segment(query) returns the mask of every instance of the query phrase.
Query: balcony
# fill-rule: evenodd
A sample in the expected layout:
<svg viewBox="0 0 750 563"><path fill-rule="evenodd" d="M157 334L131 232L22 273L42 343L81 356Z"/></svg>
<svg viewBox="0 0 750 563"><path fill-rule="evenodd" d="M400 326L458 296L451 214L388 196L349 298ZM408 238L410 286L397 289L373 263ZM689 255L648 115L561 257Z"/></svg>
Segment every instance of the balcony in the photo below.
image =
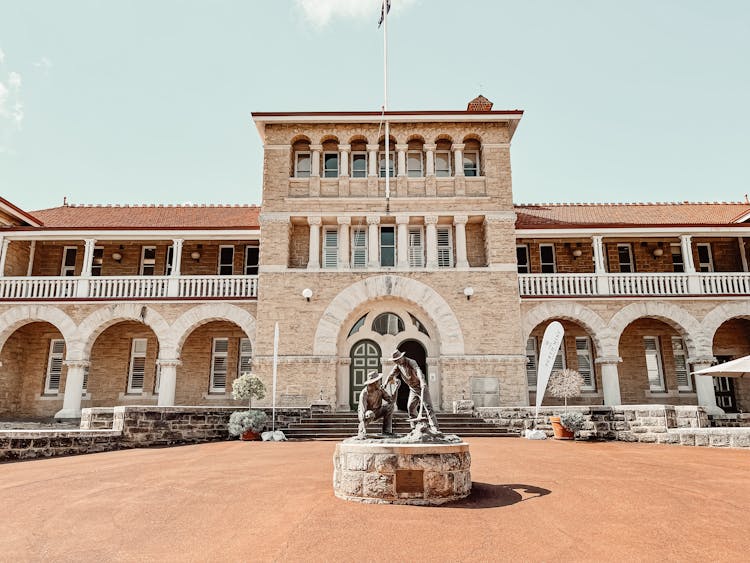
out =
<svg viewBox="0 0 750 563"><path fill-rule="evenodd" d="M750 272L728 272L726 273L615 273L597 274L593 273L551 274L519 274L519 292L522 297L635 296L659 296L702 295L712 296L735 295L750 295Z"/></svg>
<svg viewBox="0 0 750 563"><path fill-rule="evenodd" d="M222 276L133 276L75 277L0 277L0 300L65 300L69 299L106 300L135 299L145 300L162 299L257 299L257 275L242 275Z"/></svg>

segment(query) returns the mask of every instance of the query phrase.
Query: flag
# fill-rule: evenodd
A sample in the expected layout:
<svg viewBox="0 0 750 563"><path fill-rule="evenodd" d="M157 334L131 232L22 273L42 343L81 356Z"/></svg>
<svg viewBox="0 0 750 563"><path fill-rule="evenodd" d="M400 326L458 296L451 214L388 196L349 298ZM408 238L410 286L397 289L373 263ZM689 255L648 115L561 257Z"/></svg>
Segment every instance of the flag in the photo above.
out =
<svg viewBox="0 0 750 563"><path fill-rule="evenodd" d="M381 13L380 18L378 24L378 28L380 28L384 21L386 14L389 13L391 5L391 1L389 0L382 0L381 9Z"/></svg>

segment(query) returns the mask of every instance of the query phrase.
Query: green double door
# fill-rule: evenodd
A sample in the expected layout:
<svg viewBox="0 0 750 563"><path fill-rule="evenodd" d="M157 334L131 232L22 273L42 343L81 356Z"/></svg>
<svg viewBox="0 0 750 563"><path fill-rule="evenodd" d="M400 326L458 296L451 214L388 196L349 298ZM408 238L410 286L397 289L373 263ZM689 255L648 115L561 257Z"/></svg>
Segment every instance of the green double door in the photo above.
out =
<svg viewBox="0 0 750 563"><path fill-rule="evenodd" d="M350 406L353 410L357 410L360 392L363 388L369 372L374 370L379 372L382 370L381 357L381 350L377 343L371 340L363 340L356 343L352 348L350 354Z"/></svg>

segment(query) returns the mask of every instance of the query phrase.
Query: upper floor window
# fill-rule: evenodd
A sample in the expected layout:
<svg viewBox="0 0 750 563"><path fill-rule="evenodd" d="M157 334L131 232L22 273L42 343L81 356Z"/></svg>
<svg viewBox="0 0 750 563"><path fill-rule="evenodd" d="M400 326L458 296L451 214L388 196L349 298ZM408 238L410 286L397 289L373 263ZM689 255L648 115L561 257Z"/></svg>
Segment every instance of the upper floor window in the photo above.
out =
<svg viewBox="0 0 750 563"><path fill-rule="evenodd" d="M143 246L142 249L140 271L140 275L147 276L155 274L156 252L156 246Z"/></svg>
<svg viewBox="0 0 750 563"><path fill-rule="evenodd" d="M337 262L338 258L338 232L336 228L327 228L324 230L323 249L323 253L322 268L336 268L338 264Z"/></svg>
<svg viewBox="0 0 750 563"><path fill-rule="evenodd" d="M452 231L451 227L438 227L437 230L438 267L453 267Z"/></svg>
<svg viewBox="0 0 750 563"><path fill-rule="evenodd" d="M475 177L480 175L479 164L479 155L478 151L465 151L463 157L463 165L464 175L468 177Z"/></svg>
<svg viewBox="0 0 750 563"><path fill-rule="evenodd" d="M173 267L174 259L174 246L170 245L167 249L166 255L165 266L165 275L171 275Z"/></svg>
<svg viewBox="0 0 750 563"><path fill-rule="evenodd" d="M75 247L70 247L66 246L63 250L63 258L61 268L61 276L75 276L75 271L77 248Z"/></svg>
<svg viewBox="0 0 750 563"><path fill-rule="evenodd" d="M245 264L244 271L245 275L258 275L259 265L259 246L256 244L248 244L245 249Z"/></svg>
<svg viewBox="0 0 750 563"><path fill-rule="evenodd" d="M306 178L310 177L312 168L312 162L311 153L308 151L299 151L295 153L295 161L294 176L298 178Z"/></svg>
<svg viewBox="0 0 750 563"><path fill-rule="evenodd" d="M450 151L446 150L439 150L435 152L435 175L439 177L447 177L451 176L451 156Z"/></svg>
<svg viewBox="0 0 750 563"><path fill-rule="evenodd" d="M423 177L423 151L409 150L407 154L407 177Z"/></svg>
<svg viewBox="0 0 750 563"><path fill-rule="evenodd" d="M329 178L335 178L339 176L339 154L336 152L324 152L324 177Z"/></svg>
<svg viewBox="0 0 750 563"><path fill-rule="evenodd" d="M233 275L234 263L234 246L230 245L223 245L219 247L218 275Z"/></svg>
<svg viewBox="0 0 750 563"><path fill-rule="evenodd" d="M410 267L424 267L424 255L423 232L421 227L410 227L408 233L409 240L408 255L409 263Z"/></svg>
<svg viewBox="0 0 750 563"><path fill-rule="evenodd" d="M539 246L541 267L541 273L556 273L555 253L554 244L540 244Z"/></svg>
<svg viewBox="0 0 750 563"><path fill-rule="evenodd" d="M697 248L699 263L699 272L714 272L714 267L711 248L710 243L698 243Z"/></svg>
<svg viewBox="0 0 750 563"><path fill-rule="evenodd" d="M529 254L529 250L527 245L524 244L516 246L517 261L518 269L518 273L530 273Z"/></svg>
<svg viewBox="0 0 750 563"><path fill-rule="evenodd" d="M351 263L353 268L365 268L367 265L367 231L363 228L353 228L351 243L352 244L351 253Z"/></svg>
<svg viewBox="0 0 750 563"><path fill-rule="evenodd" d="M382 335L388 334L395 335L405 330L405 325L402 319L396 314L388 312L389 313L383 313L377 316L373 322L372 330Z"/></svg>
<svg viewBox="0 0 750 563"><path fill-rule="evenodd" d="M396 241L395 234L395 228L391 226L383 226L380 230L380 265L383 267L391 267L395 266Z"/></svg>
<svg viewBox="0 0 750 563"><path fill-rule="evenodd" d="M379 164L379 175L382 179L386 174L386 160L385 151L378 152ZM395 154L393 151L389 151L389 157L388 168L390 177L394 177L394 168L395 164L394 159Z"/></svg>
<svg viewBox="0 0 750 563"><path fill-rule="evenodd" d="M104 248L100 246L95 246L92 261L91 276L101 276L102 270Z"/></svg>
<svg viewBox="0 0 750 563"><path fill-rule="evenodd" d="M368 170L367 169L367 151L353 151L352 154L351 173L351 177L356 178L363 178L367 177Z"/></svg>
<svg viewBox="0 0 750 563"><path fill-rule="evenodd" d="M684 272L684 264L682 251L680 243L672 243L670 246L672 259L673 269L674 272Z"/></svg>
<svg viewBox="0 0 750 563"><path fill-rule="evenodd" d="M620 273L628 273L635 272L635 267L633 257L632 247L630 243L621 243L617 245L619 268Z"/></svg>

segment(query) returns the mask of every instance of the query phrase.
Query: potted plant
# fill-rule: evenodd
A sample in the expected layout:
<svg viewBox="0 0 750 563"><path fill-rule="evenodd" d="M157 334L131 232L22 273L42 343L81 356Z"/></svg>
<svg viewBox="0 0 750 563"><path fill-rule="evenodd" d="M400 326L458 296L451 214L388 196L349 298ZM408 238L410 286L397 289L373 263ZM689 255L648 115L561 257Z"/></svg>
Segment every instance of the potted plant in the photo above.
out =
<svg viewBox="0 0 750 563"><path fill-rule="evenodd" d="M564 413L560 416L551 416L550 419L556 439L574 439L576 431L581 430L583 423L583 417L581 413L568 413L567 408L567 402L569 398L579 396L584 382L582 377L579 372L569 369L554 371L548 383L548 389L551 395L564 399Z"/></svg>
<svg viewBox="0 0 750 563"><path fill-rule="evenodd" d="M258 440L267 420L267 415L262 411L252 409L252 398L263 399L265 395L265 386L261 380L251 373L246 372L232 382L232 395L235 400L248 400L248 410L236 411L231 415L228 428L230 436L240 436L242 440Z"/></svg>

